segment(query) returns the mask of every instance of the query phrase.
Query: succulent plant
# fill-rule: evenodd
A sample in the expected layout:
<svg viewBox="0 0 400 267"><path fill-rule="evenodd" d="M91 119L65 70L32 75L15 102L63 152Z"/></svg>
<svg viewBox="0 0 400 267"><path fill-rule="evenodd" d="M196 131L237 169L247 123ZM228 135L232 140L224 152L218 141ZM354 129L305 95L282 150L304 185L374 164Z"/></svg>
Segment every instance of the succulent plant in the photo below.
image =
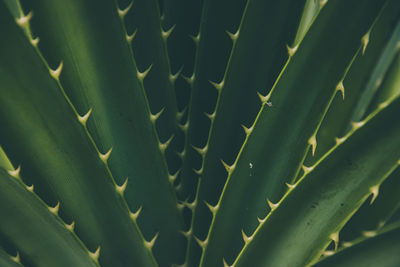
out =
<svg viewBox="0 0 400 267"><path fill-rule="evenodd" d="M396 0L202 0L99 0L1 0L0 8L0 266L113 266L188 266L192 267L243 266L291 267L302 266L400 266L400 57L400 1Z"/></svg>

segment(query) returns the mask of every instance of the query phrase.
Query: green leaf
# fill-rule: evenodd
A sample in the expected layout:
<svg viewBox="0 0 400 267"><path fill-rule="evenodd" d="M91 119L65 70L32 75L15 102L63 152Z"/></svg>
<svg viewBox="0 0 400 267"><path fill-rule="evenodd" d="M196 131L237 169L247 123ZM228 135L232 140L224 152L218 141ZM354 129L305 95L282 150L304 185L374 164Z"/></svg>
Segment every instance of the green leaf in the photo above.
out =
<svg viewBox="0 0 400 267"><path fill-rule="evenodd" d="M0 266L9 267L18 267L22 266L22 265L13 260L10 255L9 255L4 251L0 249Z"/></svg>
<svg viewBox="0 0 400 267"><path fill-rule="evenodd" d="M312 171L305 175L295 184L294 188L288 190L275 209L264 218L255 232L251 234L250 240L245 246L236 260L235 266L269 265L274 266L307 266L317 259L332 240L338 243L339 231L352 215L372 193L372 202L376 197L380 185L400 163L400 141L398 137L400 133L400 124L392 123L400 111L400 99L396 99L379 113L379 109L364 121L365 125L353 130L342 144L336 146L314 167Z"/></svg>
<svg viewBox="0 0 400 267"><path fill-rule="evenodd" d="M75 221L78 236L84 241L90 251L94 251L101 245L100 263L116 266L125 266L127 262L135 263L141 266L154 266L154 260L149 249L145 246L143 237L136 224L131 218L129 210L105 164L107 156L99 152L87 132L84 121L77 113L63 93L56 72L51 70L36 49L31 39L25 35L22 27L28 27L26 16L16 21L8 11L3 2L0 2L0 32L8 37L0 45L0 57L2 61L0 68L0 121L2 128L0 135L1 144L14 166L22 165L21 175L29 184L33 183L39 195L44 195L53 207L55 201L60 201L67 218Z"/></svg>
<svg viewBox="0 0 400 267"><path fill-rule="evenodd" d="M223 256L229 262L233 261L235 254L229 251L232 241L243 243L240 231L243 230L248 235L258 226L257 217L263 218L266 214L266 197L274 203L280 199L285 189L285 182L291 182L300 168L305 155L330 102L345 74L348 66L359 49L362 37L369 29L384 3L365 1L356 5L342 2L328 2L322 9L293 56L288 61L269 95L261 97L263 104L254 123L247 126L247 137L236 160L228 169L228 179L220 198L217 203L218 211L214 214L212 224L207 236L208 245L203 254L203 266L221 264ZM325 67L321 68L322 63Z"/></svg>
<svg viewBox="0 0 400 267"><path fill-rule="evenodd" d="M343 267L373 267L377 266L382 267L395 267L400 265L400 254L398 253L400 250L400 228L398 223L393 225L386 230L376 236L356 244L351 247L341 250L337 253L324 259L315 265L315 267L326 267L330 266L334 267L338 266Z"/></svg>
<svg viewBox="0 0 400 267"><path fill-rule="evenodd" d="M50 212L48 207L35 195L26 189L24 184L17 178L10 175L4 169L0 168L0 187L3 191L0 195L0 212L2 215L0 222L0 230L18 249L26 261L37 266L98 266L90 256L89 252L85 246L77 239L75 234L67 229L63 221L58 217ZM18 263L11 264L12 260L7 261L4 254L0 252L0 266L20 266Z"/></svg>

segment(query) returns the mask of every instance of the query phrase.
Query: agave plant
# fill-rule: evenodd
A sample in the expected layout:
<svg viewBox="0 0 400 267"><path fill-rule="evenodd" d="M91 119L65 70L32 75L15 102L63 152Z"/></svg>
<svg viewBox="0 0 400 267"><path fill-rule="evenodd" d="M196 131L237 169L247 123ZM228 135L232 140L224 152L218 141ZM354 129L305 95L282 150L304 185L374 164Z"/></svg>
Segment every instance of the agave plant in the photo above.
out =
<svg viewBox="0 0 400 267"><path fill-rule="evenodd" d="M400 266L400 97L400 0L191 0L117 0L1 0L0 8L0 266L113 266L188 266L192 267L243 266L291 267L300 266Z"/></svg>

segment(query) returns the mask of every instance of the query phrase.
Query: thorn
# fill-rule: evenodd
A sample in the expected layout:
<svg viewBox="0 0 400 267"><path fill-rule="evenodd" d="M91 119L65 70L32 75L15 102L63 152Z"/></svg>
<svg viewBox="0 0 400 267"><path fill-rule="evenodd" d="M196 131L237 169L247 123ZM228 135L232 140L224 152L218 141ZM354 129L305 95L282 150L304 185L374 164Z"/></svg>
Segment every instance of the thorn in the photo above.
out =
<svg viewBox="0 0 400 267"><path fill-rule="evenodd" d="M141 72L138 70L137 69L137 74L138 78L142 83L144 79L147 75L151 69L152 67L152 63L145 71Z"/></svg>
<svg viewBox="0 0 400 267"><path fill-rule="evenodd" d="M224 79L219 83L217 83L209 80L209 81L214 88L219 92L221 91L224 85Z"/></svg>
<svg viewBox="0 0 400 267"><path fill-rule="evenodd" d="M131 35L127 34L126 35L126 39L129 44L131 44L135 37L137 33L137 29L135 29L133 33Z"/></svg>
<svg viewBox="0 0 400 267"><path fill-rule="evenodd" d="M197 204L197 199L196 199L192 202L191 203L186 201L182 203L188 208L188 209L193 210L196 208Z"/></svg>
<svg viewBox="0 0 400 267"><path fill-rule="evenodd" d="M340 81L336 88L336 91L340 91L342 95L342 98L344 101L345 97L345 89L343 83L343 81Z"/></svg>
<svg viewBox="0 0 400 267"><path fill-rule="evenodd" d="M10 175L15 178L20 179L20 177L21 165L20 165L14 170L8 170L9 175Z"/></svg>
<svg viewBox="0 0 400 267"><path fill-rule="evenodd" d="M180 68L175 74L170 73L172 74L169 75L169 79L172 84L174 84L177 79L182 72L183 70L183 66L181 67Z"/></svg>
<svg viewBox="0 0 400 267"><path fill-rule="evenodd" d="M16 22L20 27L27 28L29 24L29 22L33 16L33 12L31 10L27 15L23 16L20 16L22 17L16 19Z"/></svg>
<svg viewBox="0 0 400 267"><path fill-rule="evenodd" d="M375 231L362 231L362 235L365 237L372 237L376 236L377 232Z"/></svg>
<svg viewBox="0 0 400 267"><path fill-rule="evenodd" d="M308 144L311 145L312 149L312 156L316 155L315 154L316 149L317 145L316 134L313 135L313 137L312 135L308 141Z"/></svg>
<svg viewBox="0 0 400 267"><path fill-rule="evenodd" d="M79 116L78 114L78 119L80 123L84 126L86 126L87 121L90 116L92 112L92 108L90 108L86 114L82 116Z"/></svg>
<svg viewBox="0 0 400 267"><path fill-rule="evenodd" d="M177 112L177 118L178 122L181 120L188 109L187 105L185 108L180 111Z"/></svg>
<svg viewBox="0 0 400 267"><path fill-rule="evenodd" d="M203 166L198 170L197 170L194 168L191 169L199 176L201 176L203 172Z"/></svg>
<svg viewBox="0 0 400 267"><path fill-rule="evenodd" d="M334 248L335 252L338 248L339 240L339 232L335 232L336 233L332 233L330 236L330 239L334 242L335 250Z"/></svg>
<svg viewBox="0 0 400 267"><path fill-rule="evenodd" d="M340 138L336 137L335 139L336 145L342 144L347 138L345 137Z"/></svg>
<svg viewBox="0 0 400 267"><path fill-rule="evenodd" d="M34 47L38 47L37 46L40 40L40 38L38 37L34 38L33 40L33 37L30 41L31 43Z"/></svg>
<svg viewBox="0 0 400 267"><path fill-rule="evenodd" d="M59 77L62 71L63 67L63 61L60 61L60 63L58 67L56 68L58 69L53 70L51 69L49 70L51 75L55 80L59 80Z"/></svg>
<svg viewBox="0 0 400 267"><path fill-rule="evenodd" d="M162 143L160 141L159 146L159 148L163 154L173 139L174 138L174 134L171 135L171 136L166 142Z"/></svg>
<svg viewBox="0 0 400 267"><path fill-rule="evenodd" d="M207 144L202 148L200 148L193 145L191 145L194 150L198 152L201 156L205 156L206 152L207 154L208 148L208 144Z"/></svg>
<svg viewBox="0 0 400 267"><path fill-rule="evenodd" d="M350 242L342 242L342 244L341 242L342 246L346 248L351 246L354 244Z"/></svg>
<svg viewBox="0 0 400 267"><path fill-rule="evenodd" d="M385 224L385 221L381 220L381 222L380 220L377 226L377 229L381 229Z"/></svg>
<svg viewBox="0 0 400 267"><path fill-rule="evenodd" d="M246 245L251 241L253 237L251 235L250 237L246 235L243 229L242 229L241 233L242 231L242 236L244 241Z"/></svg>
<svg viewBox="0 0 400 267"><path fill-rule="evenodd" d="M314 167L313 166L309 167L308 167L304 165L302 165L302 170L303 168L304 175L306 175L314 169Z"/></svg>
<svg viewBox="0 0 400 267"><path fill-rule="evenodd" d="M99 245L95 252L92 252L88 251L89 256L93 261L98 262L99 257L100 255L100 251L101 247Z"/></svg>
<svg viewBox="0 0 400 267"><path fill-rule="evenodd" d="M370 193L372 193L372 197L370 203L371 206L377 197L379 193L379 185L377 185L370 188Z"/></svg>
<svg viewBox="0 0 400 267"><path fill-rule="evenodd" d="M182 124L178 123L178 127L180 128L182 132L186 133L188 129L189 125L189 120L187 120L185 124Z"/></svg>
<svg viewBox="0 0 400 267"><path fill-rule="evenodd" d="M232 267L233 265L226 264L228 263L226 261L223 257L222 261L223 259L223 267Z"/></svg>
<svg viewBox="0 0 400 267"><path fill-rule="evenodd" d="M183 79L190 85L193 85L195 77L195 73L193 73L192 76L189 77L182 75Z"/></svg>
<svg viewBox="0 0 400 267"><path fill-rule="evenodd" d="M336 253L334 252L336 251L330 250L324 250L326 251L322 252L322 255L326 257L327 256L331 256Z"/></svg>
<svg viewBox="0 0 400 267"><path fill-rule="evenodd" d="M60 202L57 202L56 206L55 207L51 207L49 206L48 208L50 212L56 215L58 215L59 208L60 206Z"/></svg>
<svg viewBox="0 0 400 267"><path fill-rule="evenodd" d="M170 182L171 183L173 184L178 176L182 169L181 168L179 169L173 174L168 174L168 178Z"/></svg>
<svg viewBox="0 0 400 267"><path fill-rule="evenodd" d="M131 2L126 8L122 10L118 8L117 7L118 13L121 19L125 19L124 18L130 10L132 7L134 1L131 1Z"/></svg>
<svg viewBox="0 0 400 267"><path fill-rule="evenodd" d="M12 257L14 256L10 256L11 260L17 263L21 263L20 259L20 255L18 251L17 250L16 256Z"/></svg>
<svg viewBox="0 0 400 267"><path fill-rule="evenodd" d="M319 7L320 8L321 8L329 1L327 0L320 0L318 1Z"/></svg>
<svg viewBox="0 0 400 267"><path fill-rule="evenodd" d="M285 184L289 189L290 190L296 187L296 184L290 184L286 182L285 183Z"/></svg>
<svg viewBox="0 0 400 267"><path fill-rule="evenodd" d="M242 124L243 125L241 125L247 137L248 136L252 133L254 126L253 128L253 124L250 128L248 128Z"/></svg>
<svg viewBox="0 0 400 267"><path fill-rule="evenodd" d="M161 30L162 38L165 40L167 40L171 33L172 33L176 26L176 24L172 26L172 28L171 26L169 30L165 31L162 29Z"/></svg>
<svg viewBox="0 0 400 267"><path fill-rule="evenodd" d="M209 209L211 213L213 213L214 216L215 214L218 210L219 206L218 203L214 206L213 206L207 202L205 200L204 202Z"/></svg>
<svg viewBox="0 0 400 267"><path fill-rule="evenodd" d="M258 95L262 103L262 104L266 104L268 101L270 97L270 96L269 94L265 96L260 93L257 91L257 95Z"/></svg>
<svg viewBox="0 0 400 267"><path fill-rule="evenodd" d="M214 112L210 114L206 112L204 112L205 116L211 120L212 122L214 120L216 113L215 109Z"/></svg>
<svg viewBox="0 0 400 267"><path fill-rule="evenodd" d="M126 189L128 181L128 177L127 177L124 183L120 186L119 187L116 183L115 187L116 185L116 190L121 196L125 193L124 192Z"/></svg>
<svg viewBox="0 0 400 267"><path fill-rule="evenodd" d="M364 55L368 44L369 43L370 33L371 32L367 32L362 38L361 40L362 44L362 55Z"/></svg>
<svg viewBox="0 0 400 267"><path fill-rule="evenodd" d="M186 151L184 148L181 152L176 151L176 153L178 156L179 157L182 159L185 157Z"/></svg>
<svg viewBox="0 0 400 267"><path fill-rule="evenodd" d="M158 237L159 234L158 231L150 241L145 241L144 239L144 244L147 249L150 250L152 249Z"/></svg>
<svg viewBox="0 0 400 267"><path fill-rule="evenodd" d="M198 244L203 250L205 249L208 243L208 239L207 238L203 241L202 241L194 235L193 236L195 240Z"/></svg>
<svg viewBox="0 0 400 267"><path fill-rule="evenodd" d="M264 218L265 219L262 219L258 217L257 218L258 222L261 224L265 222L267 217L266 215Z"/></svg>
<svg viewBox="0 0 400 267"><path fill-rule="evenodd" d="M390 103L392 101L388 100L390 101L386 101L379 104L378 107L379 109L383 109L387 107Z"/></svg>
<svg viewBox="0 0 400 267"><path fill-rule="evenodd" d="M297 51L299 45L297 44L296 46L292 47L291 47L288 45L286 45L289 56L290 57L292 57Z"/></svg>
<svg viewBox="0 0 400 267"><path fill-rule="evenodd" d="M33 184L30 186L26 186L26 189L31 192L34 192L34 185Z"/></svg>
<svg viewBox="0 0 400 267"><path fill-rule="evenodd" d="M196 47L199 43L200 39L200 31L196 36L192 35L189 35L196 45Z"/></svg>
<svg viewBox="0 0 400 267"><path fill-rule="evenodd" d="M72 220L71 224L65 224L65 226L69 231L73 232L75 227L75 222L73 221Z"/></svg>
<svg viewBox="0 0 400 267"><path fill-rule="evenodd" d="M107 164L107 162L111 154L113 148L112 147L104 154L103 155L100 151L99 153L99 155L100 159L104 162L103 163Z"/></svg>
<svg viewBox="0 0 400 267"><path fill-rule="evenodd" d="M235 164L233 164L230 166L221 159L221 161L226 170L229 174L235 169Z"/></svg>
<svg viewBox="0 0 400 267"><path fill-rule="evenodd" d="M274 204L275 203L272 203L267 197L267 201L269 208L270 206L271 211L275 210L279 205L279 202Z"/></svg>
<svg viewBox="0 0 400 267"><path fill-rule="evenodd" d="M130 212L130 218L134 221L136 222L137 218L139 217L140 213L142 210L142 206L140 206L136 212Z"/></svg>
<svg viewBox="0 0 400 267"><path fill-rule="evenodd" d="M192 228L191 228L187 231L180 231L180 232L185 238L189 239L192 234Z"/></svg>
<svg viewBox="0 0 400 267"><path fill-rule="evenodd" d="M164 106L158 113L154 114L153 115L150 111L150 119L153 124L157 121L156 120L161 116L161 114L164 112L165 108Z"/></svg>
<svg viewBox="0 0 400 267"><path fill-rule="evenodd" d="M233 42L235 42L238 38L240 30L239 29L235 32L237 33L232 33L228 31L226 31L226 32Z"/></svg>
<svg viewBox="0 0 400 267"><path fill-rule="evenodd" d="M185 206L182 204L178 202L177 203L177 208L180 212L183 211L183 210Z"/></svg>
<svg viewBox="0 0 400 267"><path fill-rule="evenodd" d="M365 124L365 121L361 121L357 122L351 122L351 123L353 130L356 130L361 127Z"/></svg>

